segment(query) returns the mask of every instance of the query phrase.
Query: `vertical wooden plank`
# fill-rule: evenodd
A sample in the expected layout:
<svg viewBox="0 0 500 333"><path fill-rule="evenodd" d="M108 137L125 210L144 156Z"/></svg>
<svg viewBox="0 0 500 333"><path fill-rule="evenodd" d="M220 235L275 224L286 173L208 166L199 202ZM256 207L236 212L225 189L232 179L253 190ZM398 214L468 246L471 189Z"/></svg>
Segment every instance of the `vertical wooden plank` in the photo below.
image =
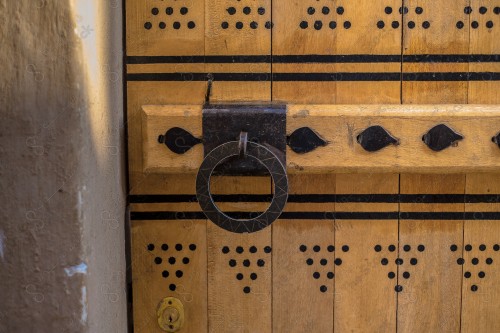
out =
<svg viewBox="0 0 500 333"><path fill-rule="evenodd" d="M291 196L287 205L284 218L277 221L272 225L273 251L273 332L333 332L334 302L335 251L333 214L334 208L335 175L292 175L290 179ZM300 213L306 211L317 212L317 219L298 218Z"/></svg>
<svg viewBox="0 0 500 333"><path fill-rule="evenodd" d="M134 331L138 333L165 332L158 326L157 307L164 297L176 297L183 303L185 314L185 319L182 331L189 332L207 332L207 281L206 224L205 220L160 220L158 221L133 221L131 234L132 240L132 275L134 310Z"/></svg>
<svg viewBox="0 0 500 333"><path fill-rule="evenodd" d="M402 260L398 277L402 290L398 298L398 332L458 332L460 325L460 314L461 266L457 264L457 253L449 249L456 245L459 249L462 245L465 175L411 175L401 174L400 235L399 256Z"/></svg>
<svg viewBox="0 0 500 333"><path fill-rule="evenodd" d="M464 269L462 295L462 332L492 332L500 330L500 321L497 314L500 313L500 304L497 300L500 296L498 269L500 234L500 224L498 218L500 207L496 194L500 193L500 179L498 175L492 174L468 174L466 180L466 195L468 196L466 206L466 219L464 229L464 249L463 247ZM498 19L500 4L495 1L471 0L470 24L471 28L470 43L470 56L481 55L487 56L481 61L470 62L469 72L474 73L480 73L482 80L470 80L469 85L469 103L500 103L499 82L492 79L492 75L500 71L500 64L493 60L500 51L498 25ZM489 220L485 215L492 215Z"/></svg>
<svg viewBox="0 0 500 333"><path fill-rule="evenodd" d="M500 71L500 63L498 60L498 54L500 54L500 44L498 41L500 38L500 1L472 0L470 2L469 24L470 28L470 53L472 57L479 55L484 55L483 59L476 59L469 64L469 70L472 76L469 85L469 103L489 103L496 104L500 103L500 83L498 79L498 74ZM493 78L496 74L497 78Z"/></svg>
<svg viewBox="0 0 500 333"><path fill-rule="evenodd" d="M208 221L207 235L208 243L208 302L209 332L271 332L271 295L272 291L271 284L272 247L271 240L271 228L266 228L258 232L249 234L237 234L226 231ZM221 177L212 184L212 194L258 194L269 197L271 188L269 177ZM231 202L219 207L225 211L253 212L265 209L261 203Z"/></svg>
<svg viewBox="0 0 500 333"><path fill-rule="evenodd" d="M399 78L401 47L401 16L397 14L397 8L401 6L401 0L390 0L384 3L363 0L352 3L341 0L333 2L329 1L306 1L292 2L285 0L273 1L273 21L275 25L273 32L273 99L297 103L399 103L400 91L400 82ZM387 27L378 29L376 24L382 19L387 21ZM396 29L390 27L391 19L398 24ZM391 14L385 14L385 7L390 8ZM387 80L391 72L393 79Z"/></svg>
<svg viewBox="0 0 500 333"><path fill-rule="evenodd" d="M206 10L205 53L207 61L206 69L208 73L212 73L213 78L211 101L265 101L271 99L271 67L270 63L271 45L271 0L258 0L254 1L246 0L239 1L225 0L206 0L205 4Z"/></svg>
<svg viewBox="0 0 500 333"><path fill-rule="evenodd" d="M500 191L500 174L467 174L466 189L467 200L465 209L466 213L464 236L463 260L462 311L462 332L500 332L500 304L498 300L500 296L500 219L499 215L500 207L499 195Z"/></svg>
<svg viewBox="0 0 500 333"><path fill-rule="evenodd" d="M463 8L469 5L469 0L443 0L438 2L429 0L404 0L403 19L403 72L402 95L403 103L467 103L467 77L468 67L467 56L469 52L469 26L467 22L468 17ZM461 55L462 60L458 60L457 55ZM462 21L463 25L457 24Z"/></svg>
<svg viewBox="0 0 500 333"><path fill-rule="evenodd" d="M364 175L346 174L337 176L336 187L337 202L335 212L336 216L335 231L336 257L342 261L335 271L335 332L396 332L396 285L397 267L395 263L398 236L397 201L399 175Z"/></svg>

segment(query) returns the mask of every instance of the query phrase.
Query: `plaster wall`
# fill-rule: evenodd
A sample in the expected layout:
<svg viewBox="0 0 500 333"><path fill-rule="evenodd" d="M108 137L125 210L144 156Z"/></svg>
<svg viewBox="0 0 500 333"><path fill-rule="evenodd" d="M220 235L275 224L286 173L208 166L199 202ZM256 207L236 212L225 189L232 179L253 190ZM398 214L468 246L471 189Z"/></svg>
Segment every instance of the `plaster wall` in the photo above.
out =
<svg viewBox="0 0 500 333"><path fill-rule="evenodd" d="M120 0L0 0L0 311L0 332L127 332L125 237L125 185L122 59L122 4Z"/></svg>

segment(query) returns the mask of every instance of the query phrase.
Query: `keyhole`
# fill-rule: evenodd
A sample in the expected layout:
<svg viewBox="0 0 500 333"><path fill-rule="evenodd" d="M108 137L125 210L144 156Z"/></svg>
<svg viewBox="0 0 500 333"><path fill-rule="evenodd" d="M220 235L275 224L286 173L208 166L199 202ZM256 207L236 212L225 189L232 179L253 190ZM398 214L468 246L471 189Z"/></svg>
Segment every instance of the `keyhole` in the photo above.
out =
<svg viewBox="0 0 500 333"><path fill-rule="evenodd" d="M170 324L172 324L178 321L179 317L179 313L177 309L173 307L167 307L165 310L164 315L167 320L166 321Z"/></svg>

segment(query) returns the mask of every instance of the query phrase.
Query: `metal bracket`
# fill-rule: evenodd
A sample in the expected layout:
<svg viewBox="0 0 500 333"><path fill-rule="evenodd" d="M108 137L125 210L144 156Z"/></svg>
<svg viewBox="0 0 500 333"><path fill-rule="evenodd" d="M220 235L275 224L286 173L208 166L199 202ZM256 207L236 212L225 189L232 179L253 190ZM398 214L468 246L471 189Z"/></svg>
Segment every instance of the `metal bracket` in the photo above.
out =
<svg viewBox="0 0 500 333"><path fill-rule="evenodd" d="M248 104L206 104L202 112L202 124L204 153L205 157L217 147L227 142L240 140L240 133L247 132L247 141L262 145L269 149L278 157L282 164L286 166L286 106L281 104L258 105ZM214 170L214 174L249 176L263 175L268 174L267 169L257 160L240 156L231 157Z"/></svg>

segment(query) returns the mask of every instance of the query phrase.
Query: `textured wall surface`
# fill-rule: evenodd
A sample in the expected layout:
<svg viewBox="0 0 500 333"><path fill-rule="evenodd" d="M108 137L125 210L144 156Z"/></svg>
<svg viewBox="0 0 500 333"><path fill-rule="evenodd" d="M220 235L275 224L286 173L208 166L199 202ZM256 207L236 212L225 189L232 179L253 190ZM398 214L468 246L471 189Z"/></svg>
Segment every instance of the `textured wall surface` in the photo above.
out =
<svg viewBox="0 0 500 333"><path fill-rule="evenodd" d="M125 205L122 64L122 22L121 1L77 0L0 0L0 244L0 332L127 332L125 283L125 244L124 210Z"/></svg>

